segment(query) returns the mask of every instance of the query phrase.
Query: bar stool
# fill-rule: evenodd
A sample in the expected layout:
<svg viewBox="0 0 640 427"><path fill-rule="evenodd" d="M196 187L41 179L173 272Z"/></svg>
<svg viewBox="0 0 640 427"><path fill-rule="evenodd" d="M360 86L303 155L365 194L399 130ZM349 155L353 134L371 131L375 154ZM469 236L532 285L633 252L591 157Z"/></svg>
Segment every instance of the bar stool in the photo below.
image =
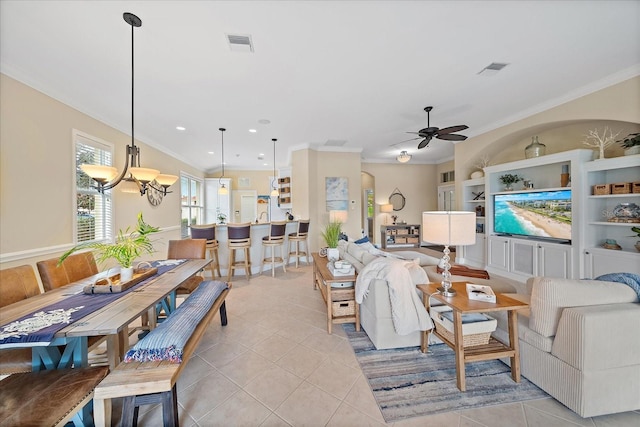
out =
<svg viewBox="0 0 640 427"><path fill-rule="evenodd" d="M238 223L236 224L227 224L229 256L229 268L227 281L230 281L235 269L240 268L244 269L247 279L250 280L251 272L251 264L250 255L251 239L250 237L251 223ZM244 259L239 261L236 260L236 251L241 250L244 252Z"/></svg>
<svg viewBox="0 0 640 427"><path fill-rule="evenodd" d="M296 232L288 234L289 242L289 256L287 264L291 262L291 258L293 255L296 259L296 268L300 267L299 266L299 261L300 257L304 256L307 265L309 264L308 257L308 232L309 228L310 220L298 220L298 228ZM304 251L300 251L300 245L302 242L304 245ZM295 249L293 252L291 249L291 244L295 244Z"/></svg>
<svg viewBox="0 0 640 427"><path fill-rule="evenodd" d="M275 277L275 272L276 264L282 264L284 273L286 273L286 269L284 251L286 232L286 221L274 221L270 223L270 231L269 235L262 238L262 262L260 271L263 272L265 261L271 264L272 277ZM271 257L265 257L267 248L270 248L271 253ZM280 248L280 256L276 258L276 249Z"/></svg>
<svg viewBox="0 0 640 427"><path fill-rule="evenodd" d="M212 279L216 277L215 274L216 270L219 278L223 277L221 275L219 261L219 243L216 239L215 234L215 224L209 224L205 225L191 225L191 235L192 239L206 239L206 248L209 252L212 261L209 266L211 270Z"/></svg>

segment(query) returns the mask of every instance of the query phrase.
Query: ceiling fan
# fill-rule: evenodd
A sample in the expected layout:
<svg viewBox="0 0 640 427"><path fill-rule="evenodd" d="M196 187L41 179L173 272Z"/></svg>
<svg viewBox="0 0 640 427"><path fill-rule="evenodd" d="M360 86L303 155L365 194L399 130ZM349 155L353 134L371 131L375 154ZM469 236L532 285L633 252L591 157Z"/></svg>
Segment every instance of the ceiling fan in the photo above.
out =
<svg viewBox="0 0 640 427"><path fill-rule="evenodd" d="M468 129L468 126L462 125L453 126L441 129L437 127L430 127L430 112L433 108L432 105L424 108L428 116L428 122L427 127L416 132L408 132L406 133L416 134L419 136L402 142L412 141L419 139L424 139L418 144L418 149L421 149L427 146L434 137L439 139L453 141L463 141L467 139L467 137L462 135L455 134L453 133Z"/></svg>

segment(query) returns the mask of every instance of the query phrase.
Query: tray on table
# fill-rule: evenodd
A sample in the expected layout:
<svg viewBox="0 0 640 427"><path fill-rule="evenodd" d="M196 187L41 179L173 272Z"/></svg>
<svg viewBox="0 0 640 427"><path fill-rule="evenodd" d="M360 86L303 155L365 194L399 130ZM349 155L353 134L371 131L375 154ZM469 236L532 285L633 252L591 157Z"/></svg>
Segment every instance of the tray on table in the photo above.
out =
<svg viewBox="0 0 640 427"><path fill-rule="evenodd" d="M107 293L118 293L126 290L146 279L151 277L157 273L158 269L156 268L134 268L133 278L129 281L121 282L119 273L109 276L97 279L94 283L87 285L83 288L84 293L88 294Z"/></svg>

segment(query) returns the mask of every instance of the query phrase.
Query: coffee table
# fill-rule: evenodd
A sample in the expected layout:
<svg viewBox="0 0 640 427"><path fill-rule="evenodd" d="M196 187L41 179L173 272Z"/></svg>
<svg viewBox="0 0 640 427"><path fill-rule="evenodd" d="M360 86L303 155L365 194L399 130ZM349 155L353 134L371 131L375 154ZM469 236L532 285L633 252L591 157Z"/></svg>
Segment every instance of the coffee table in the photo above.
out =
<svg viewBox="0 0 640 427"><path fill-rule="evenodd" d="M516 383L520 382L520 371L519 348L517 326L517 310L527 308L528 304L522 302L501 294L496 294L496 303L468 300L465 282L454 282L452 287L457 291L456 295L452 297L444 297L438 291L439 284L418 285L417 288L422 291L425 307L429 310L428 301L430 297L448 306L453 310L454 342L449 341L435 330L431 331L446 344L455 351L457 380L457 386L462 391L466 391L465 372L465 363L477 361L497 359L506 357L510 357L512 378ZM485 313L503 311L508 311L509 343L505 344L492 337L488 344L470 347L463 347L462 322L462 315L469 313ZM428 330L422 334L421 347L422 352L426 352L428 348Z"/></svg>
<svg viewBox="0 0 640 427"><path fill-rule="evenodd" d="M360 307L355 301L355 287L356 275L334 277L327 266L328 262L327 257L322 257L317 253L312 253L313 263L313 283L314 289L319 289L327 306L327 330L330 335L332 332L332 323L355 323L356 330L360 332ZM353 282L355 286L343 288L332 288L331 283Z"/></svg>

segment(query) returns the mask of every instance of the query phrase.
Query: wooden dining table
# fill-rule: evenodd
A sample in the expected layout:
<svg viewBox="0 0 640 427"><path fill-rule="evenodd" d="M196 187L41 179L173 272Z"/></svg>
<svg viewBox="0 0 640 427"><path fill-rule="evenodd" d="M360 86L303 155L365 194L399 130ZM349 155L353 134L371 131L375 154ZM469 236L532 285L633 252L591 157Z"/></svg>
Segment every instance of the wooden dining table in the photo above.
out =
<svg viewBox="0 0 640 427"><path fill-rule="evenodd" d="M98 309L78 319L56 332L52 341L46 346L35 346L25 343L23 347L32 347L34 370L84 366L88 366L88 338L95 336L107 336L107 355L109 367L113 368L119 364L128 348L128 335L129 325L144 314L148 314L151 328L155 326L156 312L156 305L169 299L175 308L175 291L182 283L202 270L210 263L211 259L192 259L184 262L178 266L162 274L153 277L134 290ZM94 283L99 274L3 307L0 317L0 326L12 322L83 292L84 287Z"/></svg>

